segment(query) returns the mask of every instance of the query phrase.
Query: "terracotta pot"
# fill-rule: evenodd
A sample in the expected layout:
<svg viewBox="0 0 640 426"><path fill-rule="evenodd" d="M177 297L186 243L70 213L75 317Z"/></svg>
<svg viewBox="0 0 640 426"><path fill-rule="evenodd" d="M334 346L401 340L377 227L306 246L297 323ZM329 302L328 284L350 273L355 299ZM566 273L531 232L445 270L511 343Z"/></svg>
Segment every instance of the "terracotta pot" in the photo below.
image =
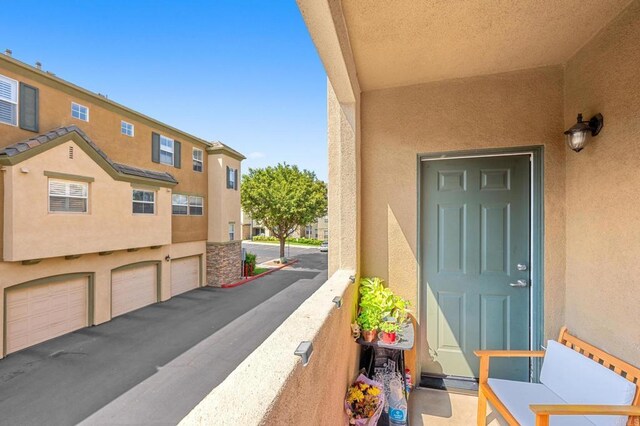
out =
<svg viewBox="0 0 640 426"><path fill-rule="evenodd" d="M372 342L375 340L376 336L376 330L363 330L362 333L362 335L365 341L368 342Z"/></svg>
<svg viewBox="0 0 640 426"><path fill-rule="evenodd" d="M382 332L382 340L384 343L391 344L395 342L396 340L396 333L394 332L392 333Z"/></svg>

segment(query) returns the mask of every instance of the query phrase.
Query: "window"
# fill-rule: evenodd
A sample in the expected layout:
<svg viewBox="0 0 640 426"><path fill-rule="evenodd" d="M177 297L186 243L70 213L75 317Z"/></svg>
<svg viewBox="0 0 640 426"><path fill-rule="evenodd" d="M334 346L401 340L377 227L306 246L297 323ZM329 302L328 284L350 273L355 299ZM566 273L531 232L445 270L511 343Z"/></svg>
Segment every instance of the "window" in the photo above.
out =
<svg viewBox="0 0 640 426"><path fill-rule="evenodd" d="M324 239L325 241L328 240L328 230L324 230Z"/></svg>
<svg viewBox="0 0 640 426"><path fill-rule="evenodd" d="M84 213L88 213L88 183L57 180L50 179L48 183L49 205L49 212Z"/></svg>
<svg viewBox="0 0 640 426"><path fill-rule="evenodd" d="M324 219L324 223L327 224L328 224L328 216L325 216Z"/></svg>
<svg viewBox="0 0 640 426"><path fill-rule="evenodd" d="M313 229L312 225L307 225L305 230L306 238L312 238L313 236Z"/></svg>
<svg viewBox="0 0 640 426"><path fill-rule="evenodd" d="M160 163L164 164L173 165L174 163L174 140L166 137L160 134Z"/></svg>
<svg viewBox="0 0 640 426"><path fill-rule="evenodd" d="M151 191L141 190L135 190L134 188L132 198L133 202L132 211L135 214L154 214L155 208L155 192Z"/></svg>
<svg viewBox="0 0 640 426"><path fill-rule="evenodd" d="M202 172L203 170L203 151L199 149L194 148L193 151L193 170L198 172Z"/></svg>
<svg viewBox="0 0 640 426"><path fill-rule="evenodd" d="M203 215L203 197L197 196L189 196L189 215L192 215L199 216Z"/></svg>
<svg viewBox="0 0 640 426"><path fill-rule="evenodd" d="M227 167L227 188L229 189L233 189L237 190L238 170L233 168Z"/></svg>
<svg viewBox="0 0 640 426"><path fill-rule="evenodd" d="M231 241L235 240L235 223L231 222L229 224L229 240Z"/></svg>
<svg viewBox="0 0 640 426"><path fill-rule="evenodd" d="M76 118L80 120L88 122L89 120L89 109L85 106L72 102L71 107L71 111L72 117Z"/></svg>
<svg viewBox="0 0 640 426"><path fill-rule="evenodd" d="M199 216L203 215L203 201L205 199L201 196L189 196L181 194L172 194L172 215L188 215Z"/></svg>
<svg viewBox="0 0 640 426"><path fill-rule="evenodd" d="M172 215L188 215L188 196L180 194L172 194Z"/></svg>
<svg viewBox="0 0 640 426"><path fill-rule="evenodd" d="M0 123L8 124L13 126L17 126L18 87L18 83L17 81L4 76L0 75Z"/></svg>
<svg viewBox="0 0 640 426"><path fill-rule="evenodd" d="M134 125L125 121L121 121L121 134L131 137L135 136L134 135Z"/></svg>

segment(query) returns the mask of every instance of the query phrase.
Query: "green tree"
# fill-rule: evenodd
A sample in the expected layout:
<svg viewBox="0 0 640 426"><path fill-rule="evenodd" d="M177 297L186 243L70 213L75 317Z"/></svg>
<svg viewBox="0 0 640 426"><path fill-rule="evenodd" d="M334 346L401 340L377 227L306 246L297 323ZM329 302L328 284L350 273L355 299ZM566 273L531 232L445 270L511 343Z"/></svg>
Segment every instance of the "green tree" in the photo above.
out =
<svg viewBox="0 0 640 426"><path fill-rule="evenodd" d="M241 203L243 210L255 220L261 222L280 241L280 257L284 257L285 249L285 241L294 231L298 225L312 223L327 213L327 188L325 183L317 178L314 172L306 170L301 170L296 166L292 166L285 163L260 169L250 169L243 177L241 188Z"/></svg>

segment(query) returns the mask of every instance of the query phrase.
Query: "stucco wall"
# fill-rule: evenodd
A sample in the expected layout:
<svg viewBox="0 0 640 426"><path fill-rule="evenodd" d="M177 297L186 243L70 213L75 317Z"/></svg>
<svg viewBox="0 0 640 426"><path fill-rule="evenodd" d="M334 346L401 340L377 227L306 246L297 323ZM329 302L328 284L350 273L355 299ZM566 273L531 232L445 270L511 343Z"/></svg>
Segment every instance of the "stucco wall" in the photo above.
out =
<svg viewBox="0 0 640 426"><path fill-rule="evenodd" d="M362 276L379 276L387 279L392 288L410 300L418 312L418 273L419 269L417 227L418 217L417 202L417 155L428 153L489 148L544 145L545 263L545 335L554 337L563 323L564 295L564 246L565 242L564 167L565 151L562 138L563 126L563 69L558 66L479 77L367 92L362 94L362 155L362 211L361 272Z"/></svg>
<svg viewBox="0 0 640 426"><path fill-rule="evenodd" d="M240 182L238 182L238 189L236 190L226 187L226 167L228 166L238 170L238 178L241 182L241 162L224 154L209 154L209 165L210 169L208 175L209 181L207 206L209 211L208 216L208 241L213 242L222 242L229 241L228 225L231 221L235 223L235 240L242 240L242 229L240 199Z"/></svg>
<svg viewBox="0 0 640 426"><path fill-rule="evenodd" d="M14 261L99 252L171 244L171 190L167 188L140 187L138 188L155 191L155 214L132 214L132 189L139 187L128 182L116 181L74 142L69 141L12 166L7 166L4 174L5 186L4 261ZM88 213L48 213L48 178L44 172L71 174L95 179L89 184ZM69 148L73 148L73 158L69 158Z"/></svg>
<svg viewBox="0 0 640 426"><path fill-rule="evenodd" d="M0 56L0 74L39 88L39 132L35 133L0 123L0 148L25 140L63 126L75 125L81 128L113 161L143 168L171 173L180 183L173 189L177 192L206 196L208 159L205 151L203 155L204 173L192 171L192 151L194 147L204 151L206 147L182 134L157 126L152 126L150 122L96 98L69 87L53 82L37 70L25 70L11 63L9 59ZM180 168L151 162L151 135L152 131L165 135L181 142L182 163ZM175 225L173 242L193 241L206 239L207 215L197 220L186 217L174 218ZM76 102L89 108L89 121L85 122L71 117L71 102ZM135 125L135 137L130 137L120 134L121 119Z"/></svg>
<svg viewBox="0 0 640 426"><path fill-rule="evenodd" d="M564 115L564 127L568 128L575 123L577 113L582 112L586 119L599 112L603 114L605 124L602 132L579 153L568 151L566 156L567 234L566 259L566 321L569 329L579 336L635 365L640 365L640 318L638 314L638 278L640 274L640 170L640 43L640 1L634 1L627 10L575 55L567 64Z"/></svg>
<svg viewBox="0 0 640 426"><path fill-rule="evenodd" d="M101 256L95 253L81 256L80 258L68 260L62 257L46 259L36 265L23 265L18 262L0 262L0 348L2 348L4 324L4 289L26 282L58 275L78 273L92 273L94 277L94 295L92 303L93 307L93 324L99 324L111 320L111 273L113 269L138 262L153 261L159 261L161 282L160 289L160 300L167 300L171 298L171 263L165 260L166 255L177 258L200 254L204 259L206 250L204 241L200 241L160 247L156 249L144 248L134 252L118 251L109 255Z"/></svg>

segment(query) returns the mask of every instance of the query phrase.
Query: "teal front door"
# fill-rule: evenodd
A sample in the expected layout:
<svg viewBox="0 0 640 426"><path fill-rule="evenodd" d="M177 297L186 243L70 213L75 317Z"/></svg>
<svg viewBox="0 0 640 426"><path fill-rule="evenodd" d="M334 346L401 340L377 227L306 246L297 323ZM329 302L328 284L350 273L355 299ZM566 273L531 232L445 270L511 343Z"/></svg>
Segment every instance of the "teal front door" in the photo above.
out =
<svg viewBox="0 0 640 426"><path fill-rule="evenodd" d="M422 288L426 295L422 299L426 306L426 338L421 353L422 373L427 375L478 378L479 365L473 351L479 349L529 350L530 329L530 157L526 155L423 161L421 165L421 208ZM491 377L525 380L529 380L529 359L503 359L491 364Z"/></svg>

